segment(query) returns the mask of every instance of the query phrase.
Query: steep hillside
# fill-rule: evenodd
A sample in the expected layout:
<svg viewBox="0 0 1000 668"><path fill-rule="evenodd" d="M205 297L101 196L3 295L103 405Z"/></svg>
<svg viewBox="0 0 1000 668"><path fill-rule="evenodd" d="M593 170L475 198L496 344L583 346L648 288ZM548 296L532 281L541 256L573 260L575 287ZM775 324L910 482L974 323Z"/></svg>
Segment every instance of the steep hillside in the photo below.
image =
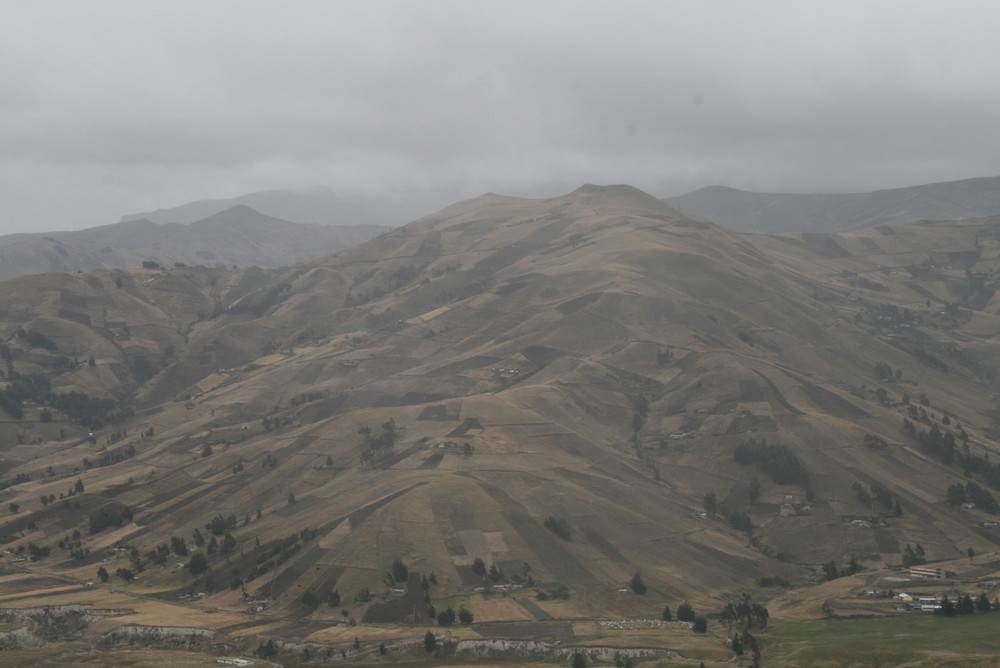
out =
<svg viewBox="0 0 1000 668"><path fill-rule="evenodd" d="M244 205L238 205L187 225L177 224L156 224L148 220L136 220L77 231L0 237L0 279L54 271L74 272L103 268L120 268L141 265L145 260L168 264L281 267L323 255L370 239L387 228L376 225L348 225L334 227L295 223L264 215Z"/></svg>
<svg viewBox="0 0 1000 668"><path fill-rule="evenodd" d="M874 569L902 563L909 543L934 561L995 550L1000 531L994 524L998 420L993 399L998 372L1000 219L881 227L840 235L753 236L695 219L629 186L585 187L562 197L536 201L489 195L465 201L353 248L283 270L230 271L182 268L26 278L4 284L7 301L0 315L10 396L27 398L22 417L6 416L1 427L6 501L19 507L0 528L10 546L52 544L78 528L78 558L63 550L30 566L40 572L90 579L111 545L122 544L144 574L126 590L171 601L203 591L202 607L237 611L260 607L259 628L295 638L350 617L362 623L423 624L431 622L420 577L403 577L396 561L428 579L426 598L436 610L468 608L479 622L532 622L533 634L552 621L658 615L665 601L713 610L722 596L771 582L804 588L821 580L824 562ZM123 402L93 434L61 394L92 386ZM58 508L39 499L65 493L79 479L84 489ZM207 563L198 563L170 537L200 546ZM29 373L43 374L55 390L46 395L29 382ZM955 484L977 507L953 506ZM63 369L58 356L96 361Z"/></svg>
<svg viewBox="0 0 1000 668"><path fill-rule="evenodd" d="M975 218L1000 214L1000 177L989 177L863 193L841 194L780 194L751 192L718 186L707 187L678 197L666 198L666 202L681 209L741 231L765 233L812 232L834 233L886 224L899 224L931 219L947 220Z"/></svg>

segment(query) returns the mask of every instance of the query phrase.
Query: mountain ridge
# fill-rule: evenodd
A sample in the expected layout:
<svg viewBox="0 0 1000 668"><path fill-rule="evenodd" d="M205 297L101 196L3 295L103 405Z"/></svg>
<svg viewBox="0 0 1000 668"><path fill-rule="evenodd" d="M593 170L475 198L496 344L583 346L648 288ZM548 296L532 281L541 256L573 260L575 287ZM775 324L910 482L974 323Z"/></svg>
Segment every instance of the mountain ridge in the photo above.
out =
<svg viewBox="0 0 1000 668"><path fill-rule="evenodd" d="M137 266L145 261L190 264L258 265L264 267L286 266L369 239L388 228L371 225L327 227L314 224L294 223L262 214L245 205L237 205L190 224L158 223L143 218L77 231L39 233L28 238L15 234L13 240L0 236L0 279L20 275L53 271L85 271L98 268Z"/></svg>
<svg viewBox="0 0 1000 668"><path fill-rule="evenodd" d="M345 608L366 633L411 633L431 623L424 593L436 608L461 607L534 638L550 632L547 622L659 617L665 602L716 611L735 591L786 592L782 614L822 618L827 608L853 615L860 597L833 598L823 580L824 563L864 568L859 586L870 587L904 560L904 545L920 545L928 560L953 563L996 550L1000 536L986 507L966 508L948 502L954 484L997 491L982 459L1000 453L991 394L1000 380L1000 218L883 226L840 234L753 235L700 220L627 186L586 186L561 197L530 200L489 195L468 200L334 254L279 269L172 267L24 277L2 284L9 296L0 314L8 382L42 373L59 392L103 390L134 413L95 429L95 443L59 396L24 405L24 418L0 421L8 498L22 507L4 524L8 535L33 522L37 528L9 544L46 544L89 521L86 512L60 519L36 500L82 479L87 513L121 504L135 514L114 533L101 529L81 541L100 559L113 539L137 548L143 579L120 587L171 605L236 613L267 600L251 621L273 635L305 641L304 625L341 625ZM210 575L240 581L229 590L188 569L158 568L148 553L173 537L202 534L217 512L235 547L224 555L206 551ZM394 593L394 560L438 583ZM40 561L52 572L92 578L96 563ZM132 446L135 455L80 471L80 463ZM303 604L307 591L322 599L337 591L337 607ZM219 617L218 629L238 635L240 623ZM638 573L646 594L629 588Z"/></svg>
<svg viewBox="0 0 1000 668"><path fill-rule="evenodd" d="M827 194L760 193L721 186L710 186L679 196L663 199L682 209L738 230L758 233L841 232L884 224L907 223L925 219L948 219L975 218L1000 214L1000 176L969 179L859 193Z"/></svg>

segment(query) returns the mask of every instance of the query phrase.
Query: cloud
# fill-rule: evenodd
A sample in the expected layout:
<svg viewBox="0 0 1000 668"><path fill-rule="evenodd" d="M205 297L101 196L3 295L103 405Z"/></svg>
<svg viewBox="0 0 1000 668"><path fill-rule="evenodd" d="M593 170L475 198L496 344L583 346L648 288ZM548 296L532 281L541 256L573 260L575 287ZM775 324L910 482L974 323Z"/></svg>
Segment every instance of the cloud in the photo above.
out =
<svg viewBox="0 0 1000 668"><path fill-rule="evenodd" d="M0 192L8 205L0 231L109 223L123 213L262 189L327 186L336 192L374 194L443 187L472 196L481 188L518 192L539 183L628 182L663 196L713 183L770 191L864 190L1000 173L1000 139L994 129L1000 113L1000 47L991 32L1000 16L996 3L842 2L378 2L279 2L220 0L213 2L9 2L0 29Z"/></svg>

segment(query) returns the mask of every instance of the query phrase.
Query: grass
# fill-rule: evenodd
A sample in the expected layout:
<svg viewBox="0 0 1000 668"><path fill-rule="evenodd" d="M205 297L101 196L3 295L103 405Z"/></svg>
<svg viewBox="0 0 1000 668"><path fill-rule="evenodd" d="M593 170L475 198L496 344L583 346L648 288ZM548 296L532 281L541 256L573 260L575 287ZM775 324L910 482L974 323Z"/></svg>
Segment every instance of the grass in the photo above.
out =
<svg viewBox="0 0 1000 668"><path fill-rule="evenodd" d="M929 659L932 665L945 662L950 657L965 657L969 665L985 665L975 661L1000 656L1000 636L997 632L998 616L991 614L948 618L929 614L915 614L876 618L838 619L795 622L774 621L770 631L762 636L764 664L770 666L815 666L834 667L904 665Z"/></svg>

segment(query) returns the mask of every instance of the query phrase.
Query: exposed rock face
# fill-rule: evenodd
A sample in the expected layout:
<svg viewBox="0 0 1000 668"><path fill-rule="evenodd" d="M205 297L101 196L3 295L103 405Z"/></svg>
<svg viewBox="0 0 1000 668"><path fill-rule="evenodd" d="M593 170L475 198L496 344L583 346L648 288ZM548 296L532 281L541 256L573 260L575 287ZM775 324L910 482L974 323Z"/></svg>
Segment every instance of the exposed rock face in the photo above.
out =
<svg viewBox="0 0 1000 668"><path fill-rule="evenodd" d="M32 608L16 609L5 608L0 610L0 621L10 623L22 623L24 627L0 634L0 649L8 650L42 646L51 641L79 637L96 618L88 614L85 607L80 605L48 606Z"/></svg>
<svg viewBox="0 0 1000 668"><path fill-rule="evenodd" d="M147 647L197 649L211 647L214 631L195 627L157 626L134 625L130 624L121 626L101 636L96 644L103 649L123 643Z"/></svg>
<svg viewBox="0 0 1000 668"><path fill-rule="evenodd" d="M647 659L680 658L680 654L671 650L648 648L589 647L564 646L557 642L553 643L538 641L495 639L486 640L463 640L458 642L455 648L455 653L483 657L499 655L539 658L545 656L567 658L577 654L582 654L591 662L616 662L620 659Z"/></svg>

